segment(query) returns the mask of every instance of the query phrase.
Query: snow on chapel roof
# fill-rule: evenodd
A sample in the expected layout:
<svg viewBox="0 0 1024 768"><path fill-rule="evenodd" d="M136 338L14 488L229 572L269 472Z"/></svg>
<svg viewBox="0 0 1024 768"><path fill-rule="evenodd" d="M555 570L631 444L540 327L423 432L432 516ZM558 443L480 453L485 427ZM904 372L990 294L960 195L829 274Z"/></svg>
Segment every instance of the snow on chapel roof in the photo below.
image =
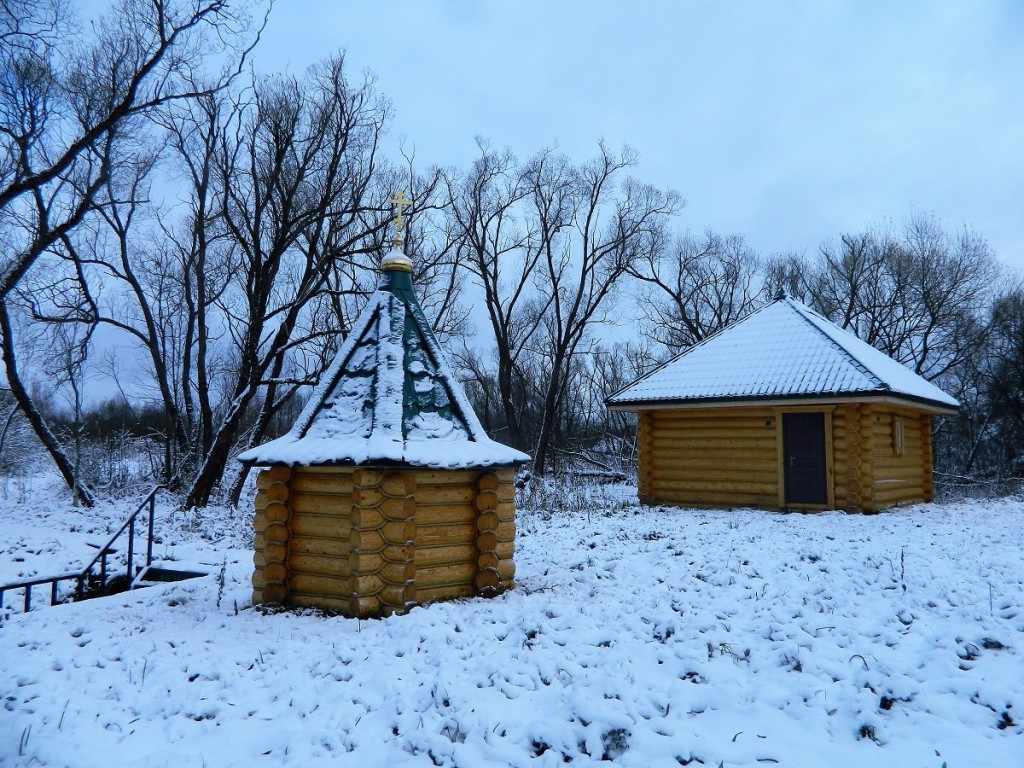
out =
<svg viewBox="0 0 1024 768"><path fill-rule="evenodd" d="M637 406L649 406L801 398L884 397L908 400L946 413L960 406L956 400L914 372L792 298L783 296L687 350L607 399L607 404L614 409L635 410Z"/></svg>
<svg viewBox="0 0 1024 768"><path fill-rule="evenodd" d="M396 248L383 260L381 281L295 424L286 435L239 455L240 462L262 465L360 464L379 462L397 462L412 466L447 469L505 465L528 461L528 455L491 440L484 431L435 338L413 291L410 261L397 249L401 239L396 237Z"/></svg>

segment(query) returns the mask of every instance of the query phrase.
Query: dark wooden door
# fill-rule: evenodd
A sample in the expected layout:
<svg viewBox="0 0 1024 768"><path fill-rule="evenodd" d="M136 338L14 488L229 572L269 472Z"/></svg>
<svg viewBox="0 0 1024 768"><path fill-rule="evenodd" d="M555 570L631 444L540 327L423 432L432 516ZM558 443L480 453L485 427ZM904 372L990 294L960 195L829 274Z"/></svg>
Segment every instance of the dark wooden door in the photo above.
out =
<svg viewBox="0 0 1024 768"><path fill-rule="evenodd" d="M785 500L787 504L826 505L828 500L825 440L825 414L820 412L783 413L783 450L785 489Z"/></svg>

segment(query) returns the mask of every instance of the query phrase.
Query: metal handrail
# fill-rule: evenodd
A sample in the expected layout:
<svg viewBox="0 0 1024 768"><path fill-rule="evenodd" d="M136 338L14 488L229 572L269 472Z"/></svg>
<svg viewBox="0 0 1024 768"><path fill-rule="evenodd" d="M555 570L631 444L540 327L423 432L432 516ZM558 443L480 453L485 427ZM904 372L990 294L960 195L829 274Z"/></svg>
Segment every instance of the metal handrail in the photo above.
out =
<svg viewBox="0 0 1024 768"><path fill-rule="evenodd" d="M49 583L51 584L51 590L50 605L54 605L57 601L57 587L60 581L79 579L81 575L80 573L72 573L55 577L48 577L0 586L0 611L3 607L3 597L5 592L12 589L25 588L24 606L24 612L28 613L31 608L31 587Z"/></svg>
<svg viewBox="0 0 1024 768"><path fill-rule="evenodd" d="M5 592L14 589L25 588L24 605L24 612L30 612L32 587L49 583L51 587L50 596L50 606L57 603L57 587L60 581L76 580L75 599L79 600L85 597L86 584L102 592L107 583L107 556L118 551L112 546L124 532L128 530L128 542L126 575L130 581L133 577L134 561L135 556L134 545L136 520L141 512L148 507L148 525L147 534L146 567L152 566L153 539L156 493L167 486L161 484L154 487L139 506L110 538L93 559L80 572L13 583L0 586L0 611L3 607L3 597ZM100 576L97 584L91 573L98 563L100 567Z"/></svg>

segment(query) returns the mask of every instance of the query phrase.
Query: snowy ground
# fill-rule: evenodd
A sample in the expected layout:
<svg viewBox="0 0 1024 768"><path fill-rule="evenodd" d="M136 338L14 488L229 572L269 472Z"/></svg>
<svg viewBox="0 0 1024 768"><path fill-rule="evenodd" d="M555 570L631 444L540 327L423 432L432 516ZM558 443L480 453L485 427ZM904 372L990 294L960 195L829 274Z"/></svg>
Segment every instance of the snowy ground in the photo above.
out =
<svg viewBox="0 0 1024 768"><path fill-rule="evenodd" d="M159 554L212 571L206 578L21 615L10 611L0 627L0 764L15 766L531 766L590 765L606 758L627 766L1024 766L1024 499L912 507L877 516L643 509L620 492L603 492L571 513L521 509L516 590L492 600L468 600L416 609L406 616L371 622L288 612L268 615L251 608L246 515L221 511L195 519L161 510ZM97 511L71 510L43 486L0 502L0 581L62 571L102 539L106 517L120 518L130 505Z"/></svg>

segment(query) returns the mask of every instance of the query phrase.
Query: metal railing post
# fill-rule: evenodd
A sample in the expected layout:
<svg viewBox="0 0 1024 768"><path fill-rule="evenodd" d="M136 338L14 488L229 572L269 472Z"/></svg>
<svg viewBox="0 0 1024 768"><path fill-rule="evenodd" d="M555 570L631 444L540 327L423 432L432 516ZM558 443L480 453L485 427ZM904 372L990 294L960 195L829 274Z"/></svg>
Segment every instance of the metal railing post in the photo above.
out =
<svg viewBox="0 0 1024 768"><path fill-rule="evenodd" d="M146 566L149 567L152 563L153 540L155 509L155 497L157 488L154 488L150 495L149 502L148 537L147 542L147 555Z"/></svg>
<svg viewBox="0 0 1024 768"><path fill-rule="evenodd" d="M127 576L130 583L133 578L134 537L135 520L134 515L130 521L128 531L127 571Z"/></svg>
<svg viewBox="0 0 1024 768"><path fill-rule="evenodd" d="M27 585L25 588L24 609L24 612L27 613L30 611L31 601L31 585Z"/></svg>
<svg viewBox="0 0 1024 768"><path fill-rule="evenodd" d="M51 583L51 593L50 604L51 606L55 605L57 600L58 584L58 580L54 579Z"/></svg>

